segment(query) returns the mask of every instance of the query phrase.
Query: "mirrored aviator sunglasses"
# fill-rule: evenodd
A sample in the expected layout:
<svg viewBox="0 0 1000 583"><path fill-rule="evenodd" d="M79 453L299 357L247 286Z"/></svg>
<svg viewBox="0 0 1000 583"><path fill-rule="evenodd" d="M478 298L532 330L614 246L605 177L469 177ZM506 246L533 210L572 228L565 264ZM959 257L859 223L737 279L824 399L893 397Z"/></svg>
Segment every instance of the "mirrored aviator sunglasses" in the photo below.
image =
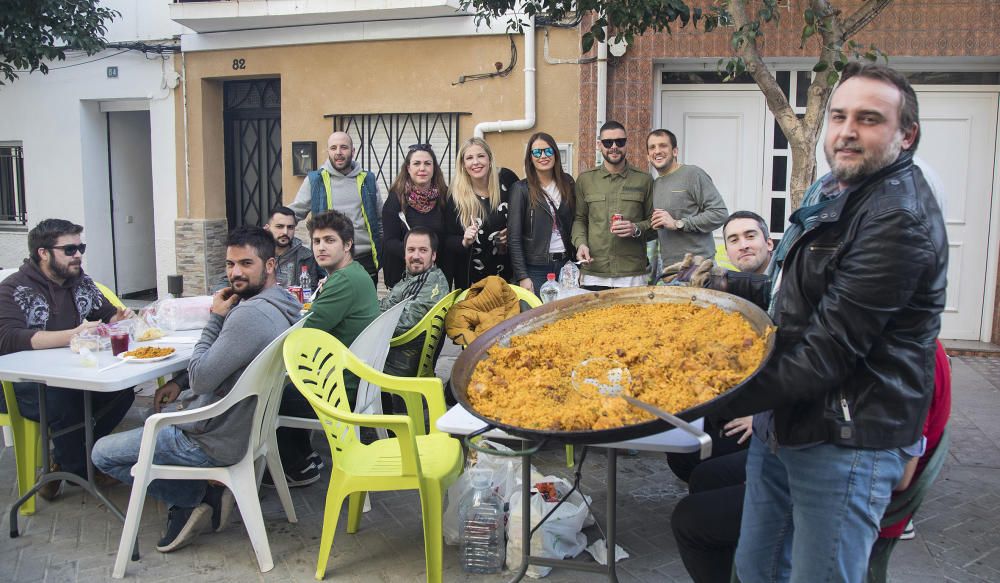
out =
<svg viewBox="0 0 1000 583"><path fill-rule="evenodd" d="M545 148L536 148L531 150L531 155L535 158L548 157L552 157L554 154L554 150L550 146Z"/></svg>

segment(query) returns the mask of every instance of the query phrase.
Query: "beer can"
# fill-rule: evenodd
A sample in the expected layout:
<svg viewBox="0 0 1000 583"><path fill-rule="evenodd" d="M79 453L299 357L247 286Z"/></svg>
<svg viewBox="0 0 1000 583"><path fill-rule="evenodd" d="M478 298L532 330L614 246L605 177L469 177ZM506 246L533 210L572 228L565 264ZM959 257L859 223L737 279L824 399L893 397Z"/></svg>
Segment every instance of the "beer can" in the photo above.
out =
<svg viewBox="0 0 1000 583"><path fill-rule="evenodd" d="M619 213L616 213L612 215L611 219L611 223L614 224L615 222L623 220L623 215Z"/></svg>
<svg viewBox="0 0 1000 583"><path fill-rule="evenodd" d="M300 286L289 286L287 289L291 294L297 298L300 303L304 303L304 299L303 290Z"/></svg>

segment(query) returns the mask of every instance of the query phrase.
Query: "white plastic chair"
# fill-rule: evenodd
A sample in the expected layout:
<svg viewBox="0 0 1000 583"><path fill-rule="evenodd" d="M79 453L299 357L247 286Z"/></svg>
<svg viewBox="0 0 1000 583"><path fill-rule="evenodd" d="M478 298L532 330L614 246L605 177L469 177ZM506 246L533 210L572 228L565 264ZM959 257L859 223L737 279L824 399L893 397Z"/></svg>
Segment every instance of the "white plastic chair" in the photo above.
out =
<svg viewBox="0 0 1000 583"><path fill-rule="evenodd" d="M216 403L188 411L152 415L145 421L138 460L131 470L134 481L112 577L119 579L124 576L136 537L149 483L156 479L185 479L214 480L222 483L232 491L251 540L261 572L271 571L273 564L258 495L259 482L266 463L275 469L272 473L284 488L279 488L279 496L289 522L298 522L277 453L270 442L286 374L282 354L282 345L286 336L304 325L304 317L275 339L249 364L228 394ZM257 397L248 447L242 459L232 466L208 468L152 464L157 432L166 426L199 421L216 417L248 397Z"/></svg>

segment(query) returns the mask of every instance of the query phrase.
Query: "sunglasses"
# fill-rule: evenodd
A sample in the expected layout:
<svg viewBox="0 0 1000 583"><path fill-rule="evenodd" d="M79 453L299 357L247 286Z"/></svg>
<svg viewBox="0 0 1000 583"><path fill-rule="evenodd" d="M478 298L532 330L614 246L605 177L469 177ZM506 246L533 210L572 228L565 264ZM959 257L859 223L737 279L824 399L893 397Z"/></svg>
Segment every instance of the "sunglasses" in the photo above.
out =
<svg viewBox="0 0 1000 583"><path fill-rule="evenodd" d="M408 147L408 151L421 151L432 152L432 146L429 144L414 144Z"/></svg>
<svg viewBox="0 0 1000 583"><path fill-rule="evenodd" d="M550 146L545 148L536 148L531 150L531 155L535 158L548 157L552 157L554 154L554 150Z"/></svg>
<svg viewBox="0 0 1000 583"><path fill-rule="evenodd" d="M620 148L625 146L628 138L618 138L616 139L601 139L600 141L605 148L611 148L612 146L616 146Z"/></svg>
<svg viewBox="0 0 1000 583"><path fill-rule="evenodd" d="M85 252L86 248L86 244L69 244L65 245L48 247L48 249L61 249L66 256L73 257L78 251L82 256Z"/></svg>

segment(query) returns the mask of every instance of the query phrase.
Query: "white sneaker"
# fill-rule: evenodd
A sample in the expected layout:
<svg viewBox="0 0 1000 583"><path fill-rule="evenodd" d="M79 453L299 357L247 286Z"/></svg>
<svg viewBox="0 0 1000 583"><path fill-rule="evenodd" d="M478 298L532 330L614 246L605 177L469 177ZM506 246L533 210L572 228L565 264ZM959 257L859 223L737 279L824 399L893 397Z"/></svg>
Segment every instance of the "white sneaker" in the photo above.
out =
<svg viewBox="0 0 1000 583"><path fill-rule="evenodd" d="M915 528L912 520L909 520L903 532L899 538L902 540L911 540L915 538Z"/></svg>

